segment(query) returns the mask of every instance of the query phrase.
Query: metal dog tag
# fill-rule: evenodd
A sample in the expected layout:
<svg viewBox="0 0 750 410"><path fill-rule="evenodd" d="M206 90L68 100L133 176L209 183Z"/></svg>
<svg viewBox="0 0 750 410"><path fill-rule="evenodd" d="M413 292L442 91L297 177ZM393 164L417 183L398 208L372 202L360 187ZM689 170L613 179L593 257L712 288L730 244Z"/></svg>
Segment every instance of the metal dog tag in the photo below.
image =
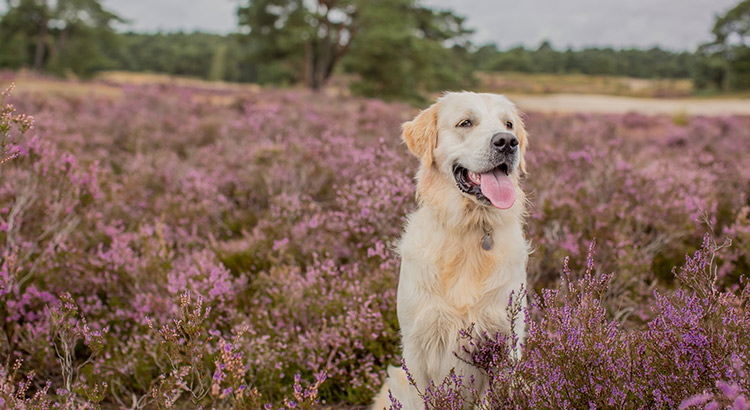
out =
<svg viewBox="0 0 750 410"><path fill-rule="evenodd" d="M482 248L487 251L491 250L494 244L494 241L491 235L491 233L487 233L482 239L481 244L482 244Z"/></svg>

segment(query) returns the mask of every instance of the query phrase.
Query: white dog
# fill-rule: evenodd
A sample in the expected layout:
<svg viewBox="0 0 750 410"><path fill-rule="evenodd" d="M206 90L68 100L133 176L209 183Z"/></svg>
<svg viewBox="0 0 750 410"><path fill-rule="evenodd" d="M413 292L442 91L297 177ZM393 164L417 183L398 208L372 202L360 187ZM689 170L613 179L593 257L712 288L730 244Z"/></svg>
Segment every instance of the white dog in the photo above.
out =
<svg viewBox="0 0 750 410"><path fill-rule="evenodd" d="M414 119L403 125L403 138L411 152L421 159L421 164L416 178L419 209L410 216L398 248L402 259L397 300L397 310L401 331L404 361L421 392L432 380L438 385L453 368L458 375L473 376L480 391L487 388L486 376L477 369L455 357L454 352L461 352L462 343L459 332L472 326L476 335L511 332L506 312L511 293L525 287L529 248L523 233L525 196L519 185L519 174L525 170L524 153L528 143L522 120L514 105L502 95L463 92L446 94ZM382 390L376 397L372 410L381 410L390 406L388 390L401 402L404 410L419 410L425 408L415 387L410 385L403 370L397 367L390 367ZM523 316L516 327L517 335L523 339Z"/></svg>

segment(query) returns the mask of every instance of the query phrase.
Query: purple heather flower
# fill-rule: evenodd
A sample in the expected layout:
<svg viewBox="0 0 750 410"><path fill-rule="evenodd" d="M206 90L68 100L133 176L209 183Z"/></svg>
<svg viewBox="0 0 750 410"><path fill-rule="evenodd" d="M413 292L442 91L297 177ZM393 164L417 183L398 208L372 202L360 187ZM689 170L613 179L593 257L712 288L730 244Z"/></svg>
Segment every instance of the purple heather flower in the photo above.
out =
<svg viewBox="0 0 750 410"><path fill-rule="evenodd" d="M712 399L715 395L708 393L702 393L704 394L699 394L691 397L683 401L682 402L679 407L679 410L684 410L694 406L698 406L703 404L707 402Z"/></svg>

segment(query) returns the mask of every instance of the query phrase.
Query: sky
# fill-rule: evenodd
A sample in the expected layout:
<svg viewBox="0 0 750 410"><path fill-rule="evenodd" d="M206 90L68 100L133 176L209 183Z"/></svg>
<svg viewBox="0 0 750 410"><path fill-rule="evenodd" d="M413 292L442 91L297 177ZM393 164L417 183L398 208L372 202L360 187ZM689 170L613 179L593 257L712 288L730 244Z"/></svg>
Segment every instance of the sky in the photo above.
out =
<svg viewBox="0 0 750 410"><path fill-rule="evenodd" d="M570 47L577 48L589 46L637 47L642 48L656 46L673 50L693 50L700 44L711 40L710 33L716 14L722 14L735 5L739 0L424 0L422 4L450 10L467 18L467 26L475 30L473 38L475 44L496 43L502 50L517 45L536 47L545 39L558 49ZM123 29L146 30L201 30L222 33L227 33L236 29L235 9L241 0L103 0L104 6L131 21Z"/></svg>

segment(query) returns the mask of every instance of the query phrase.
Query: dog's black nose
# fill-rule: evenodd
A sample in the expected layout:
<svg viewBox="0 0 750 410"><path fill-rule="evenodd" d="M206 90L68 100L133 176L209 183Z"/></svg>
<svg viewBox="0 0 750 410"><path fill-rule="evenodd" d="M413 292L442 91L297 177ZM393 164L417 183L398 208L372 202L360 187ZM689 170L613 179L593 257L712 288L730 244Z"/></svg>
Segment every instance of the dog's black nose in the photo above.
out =
<svg viewBox="0 0 750 410"><path fill-rule="evenodd" d="M511 150L519 145L518 139L512 133L504 132L500 132L495 134L494 134L491 140L492 145L497 149L506 150Z"/></svg>

